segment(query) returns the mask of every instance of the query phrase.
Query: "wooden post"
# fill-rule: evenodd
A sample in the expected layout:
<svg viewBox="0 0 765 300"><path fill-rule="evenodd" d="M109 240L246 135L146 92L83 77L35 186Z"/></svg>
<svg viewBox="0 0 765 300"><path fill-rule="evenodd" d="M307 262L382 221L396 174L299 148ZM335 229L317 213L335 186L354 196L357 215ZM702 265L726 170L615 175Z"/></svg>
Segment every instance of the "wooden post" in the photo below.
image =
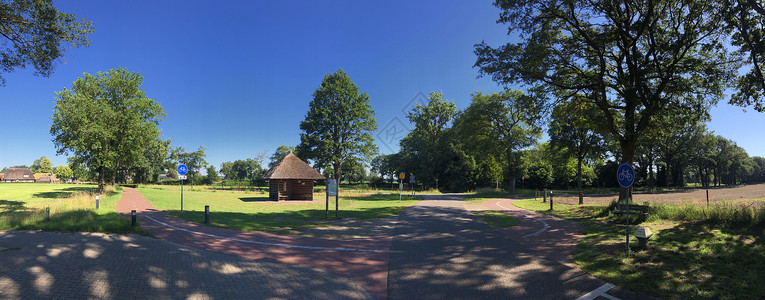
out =
<svg viewBox="0 0 765 300"><path fill-rule="evenodd" d="M707 188L706 193L707 207L709 207L709 191Z"/></svg>

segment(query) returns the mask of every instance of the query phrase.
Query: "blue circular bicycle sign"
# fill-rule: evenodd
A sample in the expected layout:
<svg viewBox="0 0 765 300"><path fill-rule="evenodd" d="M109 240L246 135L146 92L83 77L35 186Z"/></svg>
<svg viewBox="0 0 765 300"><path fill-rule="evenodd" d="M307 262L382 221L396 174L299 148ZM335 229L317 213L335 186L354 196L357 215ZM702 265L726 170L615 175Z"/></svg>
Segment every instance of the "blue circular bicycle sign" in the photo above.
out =
<svg viewBox="0 0 765 300"><path fill-rule="evenodd" d="M617 172L617 179L620 186L624 188L628 188L634 184L635 178L635 172L633 166L627 163L623 163L618 167Z"/></svg>
<svg viewBox="0 0 765 300"><path fill-rule="evenodd" d="M186 175L188 171L188 167L184 164L180 164L177 168L177 173L180 175Z"/></svg>

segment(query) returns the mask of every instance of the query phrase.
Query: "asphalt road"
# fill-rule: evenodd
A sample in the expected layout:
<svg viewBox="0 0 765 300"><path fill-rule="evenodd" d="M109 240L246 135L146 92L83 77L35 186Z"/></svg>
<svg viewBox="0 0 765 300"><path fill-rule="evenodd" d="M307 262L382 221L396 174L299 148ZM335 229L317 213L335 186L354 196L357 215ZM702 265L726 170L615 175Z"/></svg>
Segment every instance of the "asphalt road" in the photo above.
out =
<svg viewBox="0 0 765 300"><path fill-rule="evenodd" d="M479 221L463 208L461 196L433 195L406 210L402 215L394 234L389 265L388 292L389 299L576 299L608 283L588 275L562 263L536 255L517 242ZM636 298L627 293L619 296L623 299Z"/></svg>

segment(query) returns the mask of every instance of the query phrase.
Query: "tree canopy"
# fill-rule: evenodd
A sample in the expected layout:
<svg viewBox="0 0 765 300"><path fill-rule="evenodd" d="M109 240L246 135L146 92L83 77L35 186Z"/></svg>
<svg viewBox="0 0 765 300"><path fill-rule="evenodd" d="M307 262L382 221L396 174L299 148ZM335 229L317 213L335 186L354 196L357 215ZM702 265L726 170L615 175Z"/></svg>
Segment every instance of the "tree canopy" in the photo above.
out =
<svg viewBox="0 0 765 300"><path fill-rule="evenodd" d="M99 192L103 190L108 169L115 179L117 169L141 165L145 158L145 151L160 134L157 126L165 116L163 108L152 99L148 98L141 88L143 77L138 73L132 73L125 69L115 69L104 73L99 71L95 76L85 73L73 83L73 87L56 93L56 102L53 112L53 123L50 130L58 154L74 154L76 163L98 171Z"/></svg>
<svg viewBox="0 0 765 300"><path fill-rule="evenodd" d="M378 150L374 144L371 132L377 129L377 124L374 113L369 102L369 96L365 93L360 93L360 89L351 80L347 73L340 68L337 72L325 75L319 87L315 90L305 118L300 125L301 131L301 142L297 149L304 159L314 160L314 166L324 169L331 169L335 179L340 180L344 165L350 161L369 161Z"/></svg>
<svg viewBox="0 0 765 300"><path fill-rule="evenodd" d="M2 76L2 72L12 72L17 68L24 68L30 65L35 68L35 74L47 77L52 73L55 67L55 62L63 56L66 50L66 46L72 47L89 46L90 42L87 36L93 32L92 23L83 18L78 20L76 16L58 11L53 5L52 0L1 0L0 5L0 38L7 40L0 43L0 86L5 85L5 80Z"/></svg>

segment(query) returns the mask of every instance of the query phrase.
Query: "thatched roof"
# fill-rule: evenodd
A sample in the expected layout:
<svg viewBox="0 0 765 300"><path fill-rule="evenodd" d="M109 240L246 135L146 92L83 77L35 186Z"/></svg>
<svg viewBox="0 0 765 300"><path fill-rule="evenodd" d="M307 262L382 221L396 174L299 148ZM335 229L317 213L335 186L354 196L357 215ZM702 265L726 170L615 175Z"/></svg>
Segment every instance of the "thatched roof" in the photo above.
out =
<svg viewBox="0 0 765 300"><path fill-rule="evenodd" d="M264 179L313 179L311 180L325 179L325 177L306 163L290 152L284 159L266 172L262 177Z"/></svg>
<svg viewBox="0 0 765 300"><path fill-rule="evenodd" d="M34 180L34 176L33 175L29 169L20 169L15 168L7 170L3 177L4 180Z"/></svg>

